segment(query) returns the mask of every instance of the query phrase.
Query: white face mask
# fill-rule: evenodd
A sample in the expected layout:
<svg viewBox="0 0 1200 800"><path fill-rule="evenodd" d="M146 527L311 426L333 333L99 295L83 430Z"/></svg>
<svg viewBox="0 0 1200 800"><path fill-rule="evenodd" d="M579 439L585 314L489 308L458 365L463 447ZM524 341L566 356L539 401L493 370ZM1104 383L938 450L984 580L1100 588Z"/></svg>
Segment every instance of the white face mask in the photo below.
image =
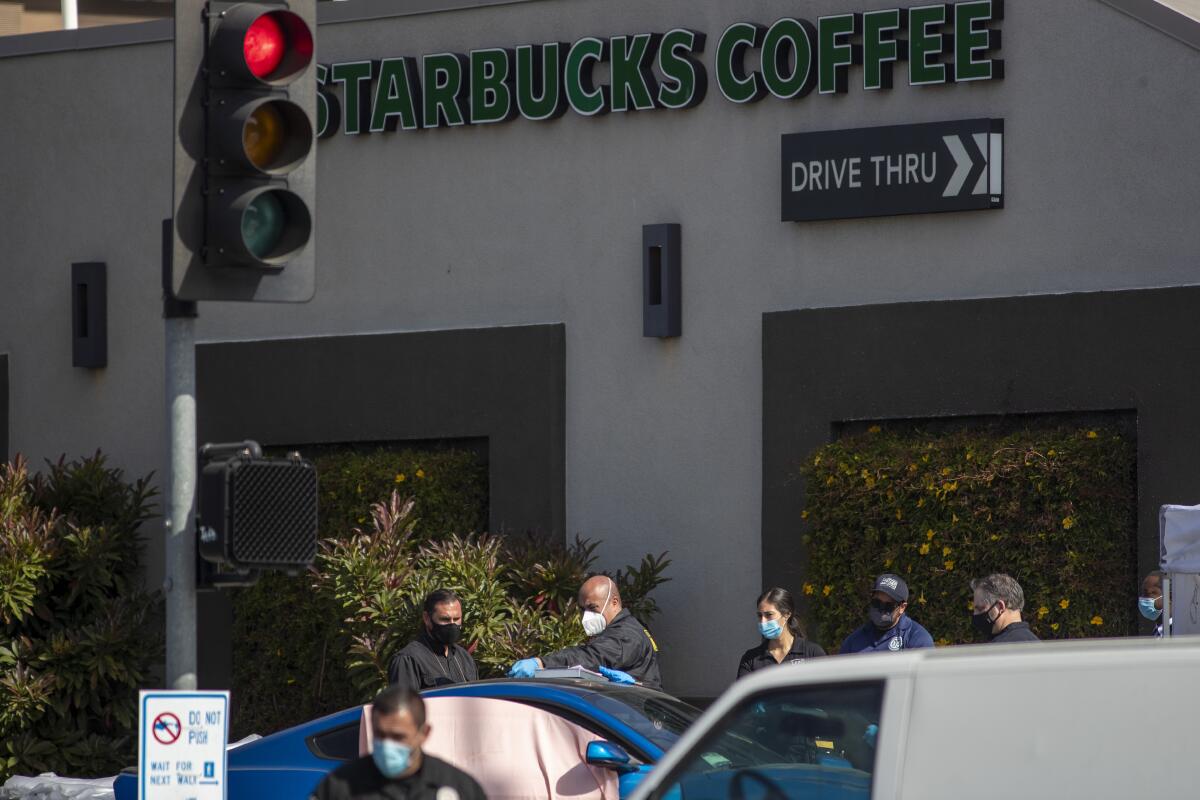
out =
<svg viewBox="0 0 1200 800"><path fill-rule="evenodd" d="M603 614L589 610L584 610L582 617L582 625L587 636L592 637L597 636L605 630L607 623L606 619ZM611 599L613 584L610 579L608 586L608 592L602 610L607 609L609 603Z"/></svg>

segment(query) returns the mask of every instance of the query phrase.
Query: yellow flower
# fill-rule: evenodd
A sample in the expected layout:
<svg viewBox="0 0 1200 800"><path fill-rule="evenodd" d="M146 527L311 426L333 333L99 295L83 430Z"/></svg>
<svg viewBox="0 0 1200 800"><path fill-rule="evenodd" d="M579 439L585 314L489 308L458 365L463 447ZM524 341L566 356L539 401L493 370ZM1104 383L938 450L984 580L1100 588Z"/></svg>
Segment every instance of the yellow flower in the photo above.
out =
<svg viewBox="0 0 1200 800"><path fill-rule="evenodd" d="M920 555L925 555L929 553L930 549L930 545L928 542L921 545L919 549Z"/></svg>
<svg viewBox="0 0 1200 800"><path fill-rule="evenodd" d="M398 484L402 483L406 481L406 477L404 473L398 473L395 477L394 482Z"/></svg>
<svg viewBox="0 0 1200 800"><path fill-rule="evenodd" d="M1066 516L1062 521L1062 525L1064 529L1069 529L1073 527L1075 523L1074 519L1070 516Z"/></svg>
<svg viewBox="0 0 1200 800"><path fill-rule="evenodd" d="M1053 449L1051 449L1047 451L1047 456L1049 457L1053 457L1056 455L1056 451Z"/></svg>
<svg viewBox="0 0 1200 800"><path fill-rule="evenodd" d="M1052 630L1057 631L1060 627L1059 623L1052 623L1051 626L1050 626Z"/></svg>
<svg viewBox="0 0 1200 800"><path fill-rule="evenodd" d="M948 467L943 467L940 473L942 476L946 476L950 475L951 471L952 470Z"/></svg>
<svg viewBox="0 0 1200 800"><path fill-rule="evenodd" d="M1090 439L1094 439L1098 437L1097 431L1093 430L1089 430L1086 435L1086 438Z"/></svg>
<svg viewBox="0 0 1200 800"><path fill-rule="evenodd" d="M809 515L809 511L806 509L801 512L801 515L800 515L802 519L806 519Z"/></svg>
<svg viewBox="0 0 1200 800"><path fill-rule="evenodd" d="M903 515L901 509L897 508L895 512L895 516L897 520L901 520L903 519Z"/></svg>
<svg viewBox="0 0 1200 800"><path fill-rule="evenodd" d="M935 533L932 529L928 529L926 532L926 538L927 540L931 540L935 537Z"/></svg>
<svg viewBox="0 0 1200 800"><path fill-rule="evenodd" d="M415 474L418 479L422 479L425 477L425 473L422 468L421 470L419 467Z"/></svg>
<svg viewBox="0 0 1200 800"><path fill-rule="evenodd" d="M952 512L952 524L957 524L959 521L959 517L958 519L957 515Z"/></svg>
<svg viewBox="0 0 1200 800"><path fill-rule="evenodd" d="M813 463L814 467L819 465L821 462L821 456L817 454L814 458Z"/></svg>
<svg viewBox="0 0 1200 800"><path fill-rule="evenodd" d="M939 639L935 641L935 646L943 647L949 645L949 640L944 638Z"/></svg>
<svg viewBox="0 0 1200 800"><path fill-rule="evenodd" d="M1044 606L1038 607L1037 614L1039 619L1043 618L1049 613L1049 609Z"/></svg>
<svg viewBox="0 0 1200 800"><path fill-rule="evenodd" d="M833 590L833 587L830 585L824 585L822 592L824 596L829 596Z"/></svg>
<svg viewBox="0 0 1200 800"><path fill-rule="evenodd" d="M881 427L878 425L873 425L868 428L868 433L878 433L881 431Z"/></svg>
<svg viewBox="0 0 1200 800"><path fill-rule="evenodd" d="M1097 626L1103 626L1103 620L1101 616L1097 615L1090 620L1090 624Z"/></svg>
<svg viewBox="0 0 1200 800"><path fill-rule="evenodd" d="M925 500L923 497L918 499L917 507L920 508L924 506L925 504Z"/></svg>
<svg viewBox="0 0 1200 800"><path fill-rule="evenodd" d="M952 548L948 546L944 546L942 550L942 555L947 556L951 554Z"/></svg>
<svg viewBox="0 0 1200 800"><path fill-rule="evenodd" d="M955 561L951 560L944 561L944 566L947 571L951 571L954 569Z"/></svg>
<svg viewBox="0 0 1200 800"><path fill-rule="evenodd" d="M971 451L967 451L966 456L965 455L966 460L972 460L973 458L973 452Z"/></svg>
<svg viewBox="0 0 1200 800"><path fill-rule="evenodd" d="M926 599L923 594L922 594L918 596L917 602L922 605L926 604Z"/></svg>
<svg viewBox="0 0 1200 800"><path fill-rule="evenodd" d="M893 562L893 559L889 558L884 561L884 567L886 568L890 568Z"/></svg>
<svg viewBox="0 0 1200 800"><path fill-rule="evenodd" d="M997 534L993 534L989 537L991 541L998 541L1001 537Z"/></svg>
<svg viewBox="0 0 1200 800"><path fill-rule="evenodd" d="M830 476L828 476L826 481L826 485L832 485L834 482L834 478L831 474Z"/></svg>
<svg viewBox="0 0 1200 800"><path fill-rule="evenodd" d="M1065 610L1069 607L1070 603L1069 599L1064 598L1059 601L1059 607L1064 610Z"/></svg>
<svg viewBox="0 0 1200 800"><path fill-rule="evenodd" d="M805 583L803 586L803 590L804 594L809 595L813 594L815 590L814 586L810 583Z"/></svg>

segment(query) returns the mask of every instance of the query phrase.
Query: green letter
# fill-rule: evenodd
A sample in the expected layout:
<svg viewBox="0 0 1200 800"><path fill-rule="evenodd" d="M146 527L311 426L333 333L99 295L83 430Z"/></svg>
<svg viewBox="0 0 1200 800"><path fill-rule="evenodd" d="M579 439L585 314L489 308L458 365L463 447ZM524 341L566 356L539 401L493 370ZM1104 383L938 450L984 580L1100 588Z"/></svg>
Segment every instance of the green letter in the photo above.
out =
<svg viewBox="0 0 1200 800"><path fill-rule="evenodd" d="M461 54L442 53L423 56L424 88L424 112L423 127L432 128L440 125L461 126L466 122L466 104L467 90L463 78L468 68L467 58Z"/></svg>
<svg viewBox="0 0 1200 800"><path fill-rule="evenodd" d="M331 70L332 80L343 84L344 111L344 133L348 135L357 135L368 125L371 101L369 84L373 66L370 61L334 63Z"/></svg>
<svg viewBox="0 0 1200 800"><path fill-rule="evenodd" d="M745 75L743 65L745 50L750 49L761 48L766 30L764 26L748 23L734 23L724 31L718 43L716 58L717 81L722 93L726 98L735 103L745 103L759 101L767 93L762 74L758 71L752 71L749 76Z"/></svg>
<svg viewBox="0 0 1200 800"><path fill-rule="evenodd" d="M643 33L632 36L615 36L610 39L611 67L611 111L652 110L655 106L655 98L658 86L653 73L652 65L657 54L662 36L658 34Z"/></svg>
<svg viewBox="0 0 1200 800"><path fill-rule="evenodd" d="M557 118L565 113L567 105L561 82L568 45L552 42L541 45L524 45L516 48L516 88L517 106L522 116L531 120L541 120Z"/></svg>
<svg viewBox="0 0 1200 800"><path fill-rule="evenodd" d="M511 120L516 114L512 101L513 81L511 67L514 52L506 49L475 50L470 53L471 73L471 105L470 114L472 123L490 123Z"/></svg>
<svg viewBox="0 0 1200 800"><path fill-rule="evenodd" d="M608 86L595 87L592 78L592 68L587 62L602 62L608 60L608 44L597 39L588 37L578 41L570 48L564 69L564 83L568 101L573 109L581 115L589 116L607 112L609 105L609 96L610 90Z"/></svg>
<svg viewBox="0 0 1200 800"><path fill-rule="evenodd" d="M809 21L789 18L782 18L771 25L763 38L761 49L762 80L769 91L778 98L785 99L806 96L814 85L813 54L812 44L816 37L816 31ZM789 68L789 53L794 54L794 65L789 74L784 74Z"/></svg>
<svg viewBox="0 0 1200 800"><path fill-rule="evenodd" d="M901 45L903 41L898 38L902 29L902 18L899 8L863 13L863 50L864 90L892 89L893 63L901 59L902 55ZM885 39L884 34L891 32L891 36Z"/></svg>
<svg viewBox="0 0 1200 800"><path fill-rule="evenodd" d="M849 65L861 63L862 59L861 47L844 41L861 32L862 28L861 14L856 13L832 16L820 17L818 21L819 35L819 94L843 93L847 92L847 73Z"/></svg>
<svg viewBox="0 0 1200 800"><path fill-rule="evenodd" d="M940 31L930 33L930 27L938 29L948 21L947 6L938 5L909 8L909 80L911 85L924 85L945 83L947 79L946 65L937 60L943 48L943 37ZM930 63L930 56L934 56L934 61Z"/></svg>
<svg viewBox="0 0 1200 800"><path fill-rule="evenodd" d="M341 121L340 117L341 111L337 97L330 91L328 86L330 69L328 65L322 64L317 64L317 79L318 83L317 100L317 119L316 134L317 138L326 138L336 133Z"/></svg>
<svg viewBox="0 0 1200 800"><path fill-rule="evenodd" d="M673 109L691 108L703 101L707 90L707 74L702 63L691 57L691 54L703 52L706 38L703 33L682 29L674 29L665 34L659 47L658 67L666 79L659 87L658 101L661 106Z"/></svg>
<svg viewBox="0 0 1200 800"><path fill-rule="evenodd" d="M414 62L408 58L388 58L376 63L375 70L376 87L369 132L396 131L398 119L403 130L414 130L420 127L417 110L420 104L414 95L419 96L420 89Z"/></svg>
<svg viewBox="0 0 1200 800"><path fill-rule="evenodd" d="M992 0L976 0L972 2L960 2L955 7L955 49L954 80L958 82L1003 78L1003 61L999 59L976 58L991 50L1000 48L1001 31L977 26L977 22L998 19L1002 16L1002 6L996 7Z"/></svg>

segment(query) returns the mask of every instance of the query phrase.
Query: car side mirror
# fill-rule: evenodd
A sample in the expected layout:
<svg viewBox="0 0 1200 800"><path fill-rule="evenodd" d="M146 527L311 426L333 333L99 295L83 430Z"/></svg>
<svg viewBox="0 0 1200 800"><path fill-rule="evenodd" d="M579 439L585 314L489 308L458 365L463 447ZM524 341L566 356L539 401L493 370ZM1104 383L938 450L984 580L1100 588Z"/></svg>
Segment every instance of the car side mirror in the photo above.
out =
<svg viewBox="0 0 1200 800"><path fill-rule="evenodd" d="M620 745L607 741L593 741L588 743L586 750L585 761L590 765L620 771L629 771L634 769L630 755Z"/></svg>

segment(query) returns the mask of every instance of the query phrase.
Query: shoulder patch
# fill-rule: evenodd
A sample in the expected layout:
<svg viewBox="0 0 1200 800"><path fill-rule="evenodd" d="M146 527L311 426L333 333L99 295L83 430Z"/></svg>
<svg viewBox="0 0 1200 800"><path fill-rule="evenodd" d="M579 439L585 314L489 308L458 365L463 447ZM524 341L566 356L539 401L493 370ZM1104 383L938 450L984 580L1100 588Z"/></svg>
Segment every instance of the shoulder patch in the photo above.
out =
<svg viewBox="0 0 1200 800"><path fill-rule="evenodd" d="M888 644L888 649L891 651L897 651L901 650L903 646L903 642L900 636L893 636Z"/></svg>

